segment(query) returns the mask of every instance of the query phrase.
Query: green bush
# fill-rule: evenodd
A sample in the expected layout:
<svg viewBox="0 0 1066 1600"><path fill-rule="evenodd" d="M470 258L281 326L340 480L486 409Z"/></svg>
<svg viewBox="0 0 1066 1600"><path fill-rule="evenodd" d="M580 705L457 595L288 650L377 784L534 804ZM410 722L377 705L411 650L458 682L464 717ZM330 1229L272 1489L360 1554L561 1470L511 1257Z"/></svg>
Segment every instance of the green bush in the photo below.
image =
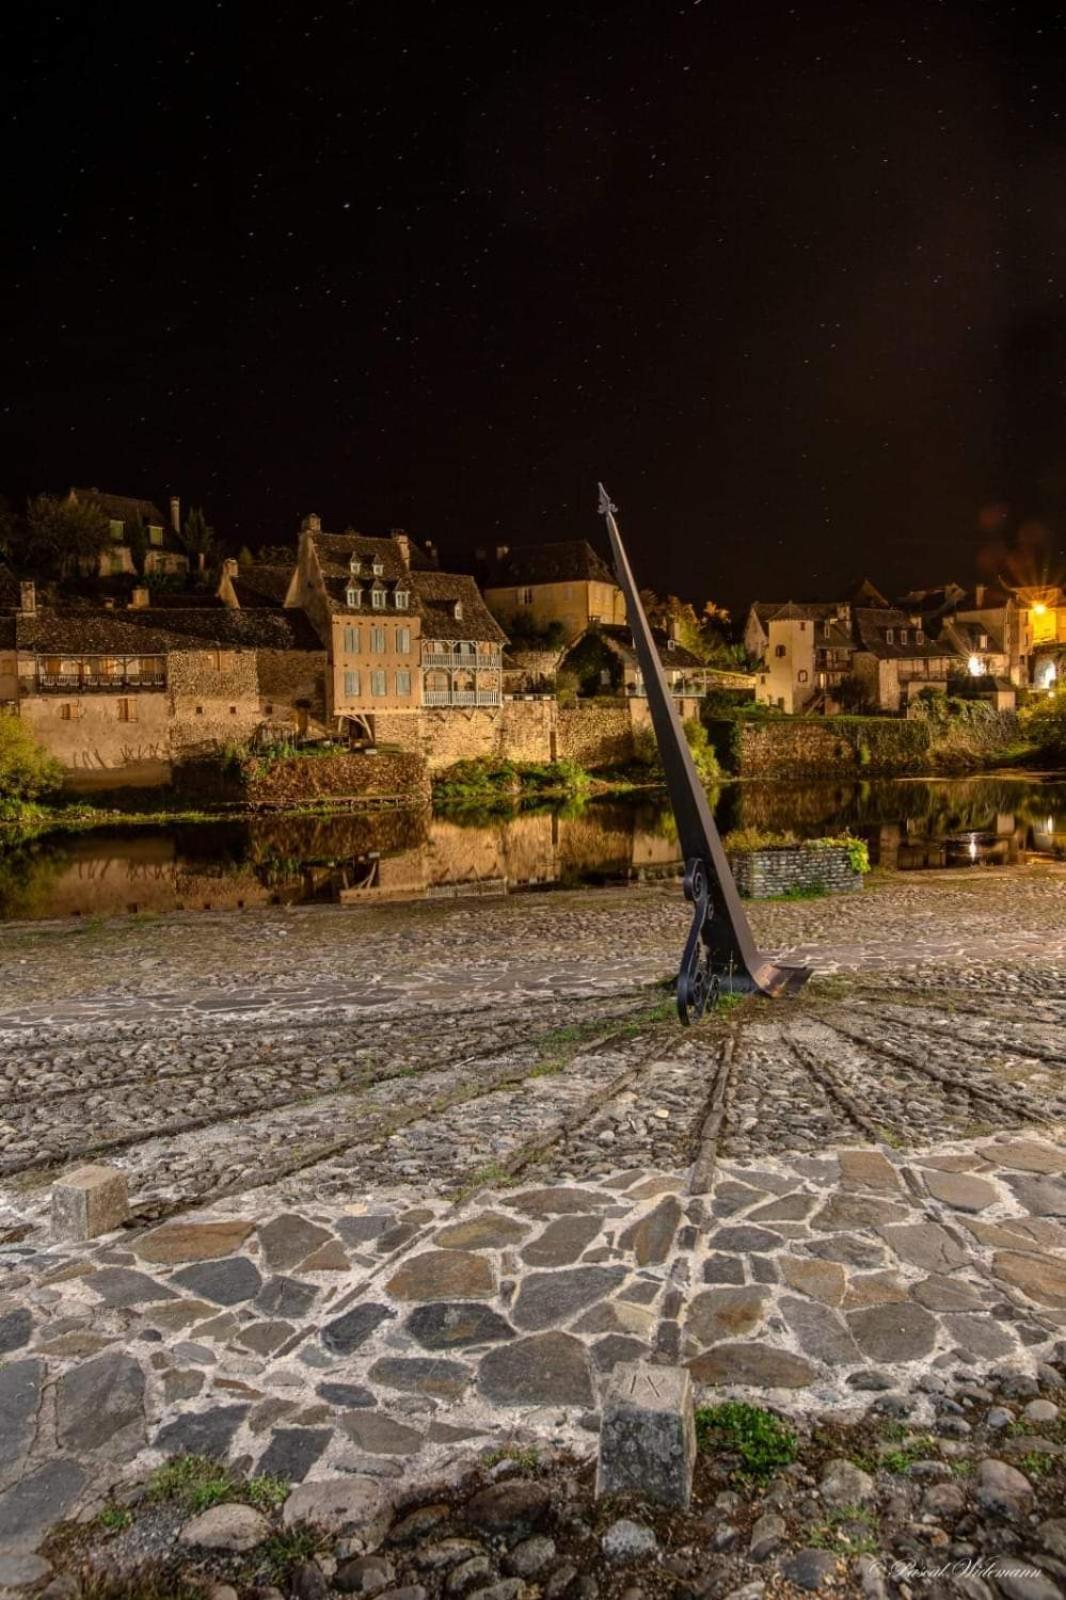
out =
<svg viewBox="0 0 1066 1600"><path fill-rule="evenodd" d="M1066 757L1066 689L1060 689L1056 693L1029 704L1020 712L1019 719L1023 733L1041 752L1059 761Z"/></svg>
<svg viewBox="0 0 1066 1600"><path fill-rule="evenodd" d="M56 791L61 785L63 774L62 765L45 751L18 717L0 712L0 802L5 800L19 802L36 800Z"/></svg>
<svg viewBox="0 0 1066 1600"><path fill-rule="evenodd" d="M797 1456L797 1440L793 1432L773 1413L744 1402L726 1402L718 1405L697 1408L695 1415L697 1444L702 1453L725 1453L739 1457L740 1464L735 1473L735 1477L762 1480L770 1477L779 1468L789 1465Z"/></svg>
<svg viewBox="0 0 1066 1600"><path fill-rule="evenodd" d="M721 771L708 731L698 719L692 717L683 724L686 740L701 781L706 788L719 780ZM633 732L633 764L650 778L664 777L655 733L651 727L640 727Z"/></svg>
<svg viewBox="0 0 1066 1600"><path fill-rule="evenodd" d="M513 761L505 758L464 759L435 775L432 781L434 804L444 808L509 806L524 795L560 794L579 797L589 789L589 774L576 762L566 759L546 763Z"/></svg>

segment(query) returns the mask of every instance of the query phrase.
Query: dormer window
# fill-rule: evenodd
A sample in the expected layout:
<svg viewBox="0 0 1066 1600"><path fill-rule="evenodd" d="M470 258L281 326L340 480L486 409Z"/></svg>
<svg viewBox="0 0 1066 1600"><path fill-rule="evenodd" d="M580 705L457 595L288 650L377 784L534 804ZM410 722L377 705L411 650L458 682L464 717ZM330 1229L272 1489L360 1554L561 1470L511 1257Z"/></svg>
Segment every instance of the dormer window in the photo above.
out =
<svg viewBox="0 0 1066 1600"><path fill-rule="evenodd" d="M353 554L350 559L349 565L350 573L354 576L359 576L361 573L361 563L360 559L357 555Z"/></svg>
<svg viewBox="0 0 1066 1600"><path fill-rule="evenodd" d="M890 628L885 630L885 642L890 644L894 642L894 630Z"/></svg>
<svg viewBox="0 0 1066 1600"><path fill-rule="evenodd" d="M384 609L386 596L384 590L378 588L372 589L372 606L376 609Z"/></svg>
<svg viewBox="0 0 1066 1600"><path fill-rule="evenodd" d="M408 606L409 600L409 592L398 588L395 592L395 605L396 609L404 609Z"/></svg>
<svg viewBox="0 0 1066 1600"><path fill-rule="evenodd" d="M902 646L907 644L907 629L901 629L900 634L900 642Z"/></svg>
<svg viewBox="0 0 1066 1600"><path fill-rule="evenodd" d="M463 616L463 606L462 601L458 600L454 602L453 611L453 616L455 620L462 620Z"/></svg>
<svg viewBox="0 0 1066 1600"><path fill-rule="evenodd" d="M347 603L349 608L356 609L361 607L362 597L363 591L360 585L350 584L347 589L346 594Z"/></svg>
<svg viewBox="0 0 1066 1600"><path fill-rule="evenodd" d="M379 577L384 573L384 565L379 557L375 557L372 564L372 569L374 576Z"/></svg>
<svg viewBox="0 0 1066 1600"><path fill-rule="evenodd" d="M925 635L922 629L917 630L915 635L916 643L920 645L925 643Z"/></svg>

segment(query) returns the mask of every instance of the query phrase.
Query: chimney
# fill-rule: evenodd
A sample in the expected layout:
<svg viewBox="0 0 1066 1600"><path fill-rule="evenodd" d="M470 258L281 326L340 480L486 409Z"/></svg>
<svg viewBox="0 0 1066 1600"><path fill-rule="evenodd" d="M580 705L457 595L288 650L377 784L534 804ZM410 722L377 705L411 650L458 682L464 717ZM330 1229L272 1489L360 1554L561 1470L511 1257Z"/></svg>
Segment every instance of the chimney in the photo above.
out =
<svg viewBox="0 0 1066 1600"><path fill-rule="evenodd" d="M411 542L409 537L403 529L390 529L392 541L398 546L404 566L409 570L411 563Z"/></svg>
<svg viewBox="0 0 1066 1600"><path fill-rule="evenodd" d="M510 546L506 545L496 545L495 550L496 561L502 561L508 555Z"/></svg>
<svg viewBox="0 0 1066 1600"><path fill-rule="evenodd" d="M237 578L239 572L239 564L236 558L229 557L223 561L223 574L231 579Z"/></svg>
<svg viewBox="0 0 1066 1600"><path fill-rule="evenodd" d="M667 624L667 632L668 642L672 645L679 641L679 623L676 616L671 615L668 619Z"/></svg>
<svg viewBox="0 0 1066 1600"><path fill-rule="evenodd" d="M177 496L171 496L169 500L169 505L171 526L174 533L180 535L181 530L180 509L180 498Z"/></svg>
<svg viewBox="0 0 1066 1600"><path fill-rule="evenodd" d="M430 564L434 569L439 569L439 556L435 544L432 540L425 540L423 543L423 549Z"/></svg>
<svg viewBox="0 0 1066 1600"><path fill-rule="evenodd" d="M20 584L20 614L24 616L35 616L37 608L36 603L36 589L34 580L23 580Z"/></svg>
<svg viewBox="0 0 1066 1600"><path fill-rule="evenodd" d="M319 514L311 513L304 517L301 523L301 530L313 533L321 532L321 518Z"/></svg>
<svg viewBox="0 0 1066 1600"><path fill-rule="evenodd" d="M150 605L150 592L147 586L141 585L133 588L129 604L131 609L147 609Z"/></svg>
<svg viewBox="0 0 1066 1600"><path fill-rule="evenodd" d="M980 583L975 586L975 609L983 609L985 594L985 585Z"/></svg>

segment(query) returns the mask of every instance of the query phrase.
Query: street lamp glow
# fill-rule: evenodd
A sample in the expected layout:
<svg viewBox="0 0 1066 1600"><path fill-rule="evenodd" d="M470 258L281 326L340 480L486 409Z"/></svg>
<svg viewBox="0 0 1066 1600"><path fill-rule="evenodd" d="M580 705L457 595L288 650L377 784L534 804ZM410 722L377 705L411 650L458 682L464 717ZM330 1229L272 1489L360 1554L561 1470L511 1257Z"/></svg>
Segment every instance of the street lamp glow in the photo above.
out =
<svg viewBox="0 0 1066 1600"><path fill-rule="evenodd" d="M975 653L969 657L968 664L969 673L974 676L979 676L983 675L983 666L979 657Z"/></svg>

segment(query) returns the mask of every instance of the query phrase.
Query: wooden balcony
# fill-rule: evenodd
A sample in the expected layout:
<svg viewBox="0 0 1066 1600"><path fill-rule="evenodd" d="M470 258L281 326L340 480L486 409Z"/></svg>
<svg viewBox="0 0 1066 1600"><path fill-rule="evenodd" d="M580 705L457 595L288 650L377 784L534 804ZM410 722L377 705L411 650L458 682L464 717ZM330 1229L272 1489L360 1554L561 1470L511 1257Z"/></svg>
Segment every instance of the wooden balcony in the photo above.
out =
<svg viewBox="0 0 1066 1600"><path fill-rule="evenodd" d="M423 693L423 704L427 707L497 707L501 701L501 695L499 689L457 690L447 690L425 689Z"/></svg>

